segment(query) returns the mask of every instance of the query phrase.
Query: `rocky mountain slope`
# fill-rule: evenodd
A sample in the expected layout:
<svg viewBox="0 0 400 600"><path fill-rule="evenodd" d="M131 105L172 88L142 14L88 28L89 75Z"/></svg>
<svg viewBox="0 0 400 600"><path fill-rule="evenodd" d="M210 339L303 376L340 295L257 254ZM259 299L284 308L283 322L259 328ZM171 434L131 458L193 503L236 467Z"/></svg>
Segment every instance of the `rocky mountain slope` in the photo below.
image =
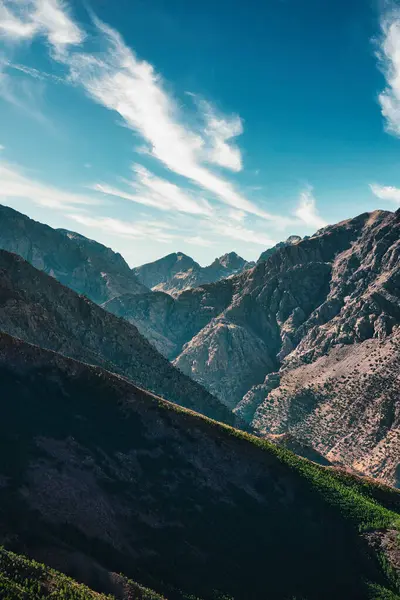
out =
<svg viewBox="0 0 400 600"><path fill-rule="evenodd" d="M397 491L302 459L283 449L170 404L132 385L126 379L0 334L0 395L3 413L0 422L0 543L65 571L101 592L105 573L121 572L173 600L191 596L205 600L230 597L235 600L286 599L398 600L395 572L399 565L398 537L400 498Z"/></svg>
<svg viewBox="0 0 400 600"><path fill-rule="evenodd" d="M258 263L266 260L279 249L289 245L296 244L302 240L300 236L295 235L291 235L284 241L278 243L274 246L265 250L266 251L262 252L257 262ZM309 238L304 238L307 239Z"/></svg>
<svg viewBox="0 0 400 600"><path fill-rule="evenodd" d="M396 328L400 323L400 212L375 211L323 229L310 238L283 245L252 269L232 278L184 292L172 301L161 295L156 299L143 294L136 304L127 294L106 307L136 324L184 372L199 381L264 435L277 433L299 435L298 443L310 445L329 459L340 461L393 483L398 482L398 419L400 391L396 371L398 351ZM358 365L359 372L342 372L360 392L360 403L348 409L355 390L344 391L343 385L334 380L332 386L349 400L335 403L317 391L322 404L306 395L306 378L292 376L305 384L293 396L284 391L289 372L324 358L323 367L333 376L330 365L342 360L335 348L352 345L350 365ZM363 344L370 340L382 363L380 390L375 403L363 383L370 374L366 367ZM357 416L368 404L372 421L358 430L357 453L346 437L346 432L355 431L362 422ZM324 437L330 426L324 425L329 410L338 429L337 436ZM278 405L282 386L287 408L269 410L269 404ZM311 428L315 435L305 435L311 413L319 416ZM377 456L383 446L386 439L387 466ZM346 422L346 410L352 415L353 428L339 425ZM297 410L305 412L303 426ZM304 397L301 410L297 408L302 393ZM340 451L333 448L341 436ZM325 414L321 407L326 401Z"/></svg>
<svg viewBox="0 0 400 600"><path fill-rule="evenodd" d="M52 277L36 269L17 255L0 250L0 330L27 341L92 364L99 365L132 379L136 384L159 394L172 401L222 421L232 423L233 415L223 404L190 378L177 370L142 336L134 326L104 310L86 298L65 287Z"/></svg>
<svg viewBox="0 0 400 600"><path fill-rule="evenodd" d="M171 280L177 273L186 272L193 268L197 270L201 266L191 258L182 252L176 252L165 256L155 261L133 268L133 272L140 282L142 282L147 288L151 289L164 284Z"/></svg>
<svg viewBox="0 0 400 600"><path fill-rule="evenodd" d="M37 268L46 272L77 292L85 295L95 302L100 304L114 297L124 293L136 294L148 291L146 287L138 281L121 255L102 245L81 235L64 230L56 230L48 226L35 221L20 213L10 208L0 205L0 248L18 254Z"/></svg>
<svg viewBox="0 0 400 600"><path fill-rule="evenodd" d="M400 328L396 327L392 335L382 339L371 339L359 344L336 346L326 355L309 364L292 369L283 369L279 375L279 385L266 396L264 386L258 386L247 395L237 409L245 419L247 408L255 428L262 434L271 435L278 441L281 434L288 432L297 440L305 444L309 444L333 463L339 463L350 467L354 470L381 478L393 485L400 486Z"/></svg>
<svg viewBox="0 0 400 600"><path fill-rule="evenodd" d="M254 263L248 262L243 259L234 252L228 253L216 259L208 266L202 267L191 258L182 253L178 252L169 255L158 260L133 269L133 272L142 283L155 291L162 291L170 294L174 296L187 289L194 288L207 283L212 283L241 272L254 266Z"/></svg>

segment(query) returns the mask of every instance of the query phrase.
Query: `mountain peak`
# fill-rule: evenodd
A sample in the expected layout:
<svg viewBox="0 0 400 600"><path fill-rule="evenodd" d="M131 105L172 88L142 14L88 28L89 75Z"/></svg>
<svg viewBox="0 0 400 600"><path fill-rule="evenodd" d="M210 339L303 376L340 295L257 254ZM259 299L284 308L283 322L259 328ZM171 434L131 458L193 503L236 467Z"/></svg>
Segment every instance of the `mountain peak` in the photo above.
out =
<svg viewBox="0 0 400 600"><path fill-rule="evenodd" d="M276 245L269 248L262 252L257 262L258 263L266 260L277 251L281 248L295 244L299 243L303 239L297 235L290 235L285 241L279 242Z"/></svg>

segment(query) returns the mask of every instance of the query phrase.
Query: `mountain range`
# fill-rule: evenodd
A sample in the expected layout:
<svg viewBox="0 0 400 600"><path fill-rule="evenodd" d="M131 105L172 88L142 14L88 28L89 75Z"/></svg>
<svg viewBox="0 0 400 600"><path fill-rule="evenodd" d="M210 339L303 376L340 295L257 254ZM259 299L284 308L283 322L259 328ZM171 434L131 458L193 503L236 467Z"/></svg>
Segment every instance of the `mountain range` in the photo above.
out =
<svg viewBox="0 0 400 600"><path fill-rule="evenodd" d="M216 259L208 266L202 267L190 257L180 252L176 252L168 255L160 259L133 269L133 271L139 281L147 287L155 291L161 291L166 292L174 296L187 289L194 288L207 283L212 283L251 268L255 263L246 261L234 252L228 253Z"/></svg>
<svg viewBox="0 0 400 600"><path fill-rule="evenodd" d="M308 239L293 236L262 253L253 267L231 252L204 269L181 252L132 270L117 252L71 231L52 229L5 207L0 208L0 545L0 597L8 600L44 598L142 600L338 600L399 600L400 554L398 536L400 525L400 491L386 485L400 486L400 212L374 211L322 229Z"/></svg>
<svg viewBox="0 0 400 600"><path fill-rule="evenodd" d="M129 293L134 294L149 291L144 285L139 282L121 255L102 245L76 233L61 229L57 230L36 221L8 207L0 205L0 248L19 255L29 262L36 268L44 271L75 291L86 296L95 302L99 304L123 293Z"/></svg>
<svg viewBox="0 0 400 600"><path fill-rule="evenodd" d="M19 251L45 271L58 279L70 281L67 257L78 256L92 268L80 283L85 290L94 289L90 279L103 282L106 269L111 275L106 280L119 283L103 289L99 302L104 310L89 304L106 330L107 347L115 348L115 340L129 339L132 334L127 321L136 328L134 337L144 343L143 336L177 367L177 371L163 362L174 376L167 380L148 374L150 367L163 359L148 345L134 356L149 356L141 375L127 361L129 342L125 342L122 367L119 348L105 356L101 335L89 346L81 342L71 350L71 332L74 328L74 314L68 316L69 327L61 344L59 331L53 344L47 329L19 318L18 307L11 325L9 307L0 315L3 330L29 341L124 374L140 385L167 398L228 423L245 423L255 432L317 460L343 464L357 471L378 477L393 485L399 485L400 456L398 391L400 386L397 373L399 309L399 213L377 211L328 227L305 239L293 236L262 253L255 266L235 275L173 295L149 289L171 282L178 273L189 272L195 262L180 252L132 271L118 254L98 243L71 232L51 229L5 207L1 211L0 246ZM18 273L10 285L19 295L29 290ZM59 244L60 238L67 241L66 257L61 246L53 256L51 246ZM52 313L60 311L58 292L52 295ZM200 383L189 406L186 390ZM181 380L181 372L190 377L183 387L176 383ZM58 253L57 263L64 265L64 272L53 268ZM25 312L29 313L32 298L27 297ZM35 277L27 272L23 277L34 282ZM123 318L115 321L105 311ZM104 302L105 293L113 296ZM35 294L43 287L39 282ZM375 358L371 365L370 352Z"/></svg>
<svg viewBox="0 0 400 600"><path fill-rule="evenodd" d="M165 294L143 294L137 297L125 294L106 303L106 308L133 323L182 371L200 383L243 418L261 435L270 435L283 443L293 435L303 444L309 445L330 460L338 461L370 475L381 476L389 483L398 485L400 456L399 429L400 424L398 358L398 328L400 324L400 262L399 258L400 212L376 211L330 226L303 240L297 238L280 246L254 267L236 276L183 292L173 299ZM313 378L321 368L324 374L317 390ZM369 359L370 351L374 357L372 365ZM357 395L359 404L352 403Z"/></svg>

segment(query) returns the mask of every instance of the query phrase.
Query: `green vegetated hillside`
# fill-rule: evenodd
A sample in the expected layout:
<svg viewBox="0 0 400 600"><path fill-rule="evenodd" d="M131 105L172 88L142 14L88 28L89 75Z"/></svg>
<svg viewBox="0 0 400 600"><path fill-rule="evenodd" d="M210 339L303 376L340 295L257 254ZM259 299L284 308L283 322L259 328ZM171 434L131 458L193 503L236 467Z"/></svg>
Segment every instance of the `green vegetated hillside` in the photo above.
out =
<svg viewBox="0 0 400 600"><path fill-rule="evenodd" d="M48 598L63 600L111 600L116 597L96 592L61 573L54 570L45 565L14 553L0 547L0 599L5 600L40 600ZM125 600L166 600L156 593L122 577L115 574L112 582L117 592L122 593Z"/></svg>
<svg viewBox="0 0 400 600"><path fill-rule="evenodd" d="M0 341L0 393L2 416L0 423L0 540L7 548L27 554L70 575L98 591L114 593L108 586L107 574L121 573L171 600L186 598L250 600L399 599L396 575L399 559L400 493L392 488L299 458L287 450L201 416L140 390L123 378L1 334Z"/></svg>

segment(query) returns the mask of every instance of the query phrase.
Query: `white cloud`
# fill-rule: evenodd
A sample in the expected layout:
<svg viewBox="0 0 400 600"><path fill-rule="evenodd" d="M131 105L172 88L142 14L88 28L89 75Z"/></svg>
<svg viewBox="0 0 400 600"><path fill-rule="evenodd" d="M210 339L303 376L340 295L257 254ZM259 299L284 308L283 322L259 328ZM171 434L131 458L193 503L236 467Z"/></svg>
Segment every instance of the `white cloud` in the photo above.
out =
<svg viewBox="0 0 400 600"><path fill-rule="evenodd" d="M0 33L9 39L15 41L23 39L31 39L37 35L44 35L57 52L62 52L66 46L81 43L85 37L82 31L69 16L66 3L62 0L0 0Z"/></svg>
<svg viewBox="0 0 400 600"><path fill-rule="evenodd" d="M309 188L301 192L298 206L295 212L295 215L308 226L318 229L326 226L327 224L319 215L316 206L316 202L312 192L312 188Z"/></svg>
<svg viewBox="0 0 400 600"><path fill-rule="evenodd" d="M200 101L199 105L203 112L206 125L204 133L207 138L208 147L205 153L205 160L235 171L240 171L242 168L242 161L240 149L231 142L232 138L236 137L243 132L243 126L242 121L238 115L234 115L229 118L217 114L215 110L209 102L204 101Z"/></svg>
<svg viewBox="0 0 400 600"><path fill-rule="evenodd" d="M232 219L239 222L243 221L246 216L246 213L243 211L239 211L234 209L230 209L228 213L230 219Z"/></svg>
<svg viewBox="0 0 400 600"><path fill-rule="evenodd" d="M184 241L190 244L191 244L204 247L209 247L215 244L215 242L207 239L200 236L191 236L193 237L184 238Z"/></svg>
<svg viewBox="0 0 400 600"><path fill-rule="evenodd" d="M228 119L216 116L211 111L206 119L208 124L203 132L185 125L185 117L172 97L166 93L160 76L149 63L139 60L131 49L126 46L119 33L95 18L95 23L104 46L104 51L95 55L71 50L58 59L69 68L71 81L77 85L81 85L93 100L120 115L127 126L142 136L149 149L149 153L171 171L188 179L214 195L221 201L239 210L254 214L266 219L285 223L285 218L267 212L248 200L237 191L234 185L224 178L209 170L203 163L213 161L238 170L240 161L240 154L234 146L228 144L228 140L239 133L241 123L239 118ZM211 143L211 150L206 144Z"/></svg>
<svg viewBox="0 0 400 600"><path fill-rule="evenodd" d="M40 81L46 80L50 80L56 83L64 83L64 79L60 77L53 74L42 71L22 64L7 62L5 66L10 70L15 70L23 73L35 79L42 80Z"/></svg>
<svg viewBox="0 0 400 600"><path fill-rule="evenodd" d="M185 178L200 188L209 196L229 206L232 210L230 219L239 223L247 213L272 221L278 227L286 227L293 219L270 213L241 194L233 183L211 168L212 164L238 172L242 167L241 153L234 140L243 131L242 120L236 115L227 117L217 112L211 104L204 101L197 102L201 115L188 117L184 110L166 90L162 80L151 64L139 59L125 43L117 31L93 17L95 30L92 36L102 50L95 53L81 51L81 46L87 34L72 20L64 0L0 0L0 6L11 15L6 34L13 39L45 36L52 48L51 56L68 69L67 81L83 88L86 94L96 102L121 116L124 124L142 138L147 153L158 160L170 171ZM124 189L101 182L95 183L91 188L104 194L122 198L155 208L208 217L213 210L205 198L155 175L141 166L136 166L134 181L125 182L128 187ZM218 234L265 245L269 239L243 227L224 223ZM9 64L11 68L17 69L37 80L46 79L47 75L29 67ZM253 235L258 236L259 242L254 240ZM203 126L199 126L199 116Z"/></svg>
<svg viewBox="0 0 400 600"><path fill-rule="evenodd" d="M387 85L379 96L379 101L383 115L386 121L386 127L387 131L396 135L400 136L400 9L395 9L385 14L381 21L382 35L378 57L380 61L380 65L385 76Z"/></svg>
<svg viewBox="0 0 400 600"><path fill-rule="evenodd" d="M1 151L5 150L5 146L0 144L0 151Z"/></svg>
<svg viewBox="0 0 400 600"><path fill-rule="evenodd" d="M129 186L134 189L133 193L102 183L93 184L90 188L105 194L129 200L144 205L166 211L173 210L193 214L211 215L212 211L211 207L207 201L201 198L195 198L193 194L183 190L176 185L162 178L156 176L140 165L137 164L132 167L136 178L131 181L123 181Z"/></svg>
<svg viewBox="0 0 400 600"><path fill-rule="evenodd" d="M75 24L69 16L66 3L61 0L34 0L35 10L33 14L34 22L38 24L39 30L44 32L50 42L56 49L60 51L66 46L79 44L83 42L85 36L81 29Z"/></svg>
<svg viewBox="0 0 400 600"><path fill-rule="evenodd" d="M400 205L400 189L392 186L384 186L377 184L370 184L370 188L375 196L382 200L389 201L393 202Z"/></svg>
<svg viewBox="0 0 400 600"><path fill-rule="evenodd" d="M34 202L35 204L54 209L64 209L79 206L91 206L101 203L94 198L89 196L71 193L40 182L23 174L20 168L0 160L0 200L13 198L24 199Z"/></svg>
<svg viewBox="0 0 400 600"><path fill-rule="evenodd" d="M36 25L29 16L29 8L30 2L26 3L25 7L20 3L20 9L25 8L21 11L21 19L11 10L10 6L18 7L16 2L11 2L6 0L2 0L0 3L0 34L8 38L15 39L30 39L35 33L37 29ZM23 18L24 14L26 18Z"/></svg>
<svg viewBox="0 0 400 600"><path fill-rule="evenodd" d="M273 246L276 242L263 234L256 231L245 228L239 225L228 222L218 221L209 224L210 230L220 236L253 244L265 246Z"/></svg>
<svg viewBox="0 0 400 600"><path fill-rule="evenodd" d="M68 214L67 216L76 222L86 227L95 229L126 238L143 239L150 237L155 241L166 243L170 242L178 237L176 234L169 232L170 226L158 221L137 222L133 224L113 218L107 217L92 217L81 214Z"/></svg>

